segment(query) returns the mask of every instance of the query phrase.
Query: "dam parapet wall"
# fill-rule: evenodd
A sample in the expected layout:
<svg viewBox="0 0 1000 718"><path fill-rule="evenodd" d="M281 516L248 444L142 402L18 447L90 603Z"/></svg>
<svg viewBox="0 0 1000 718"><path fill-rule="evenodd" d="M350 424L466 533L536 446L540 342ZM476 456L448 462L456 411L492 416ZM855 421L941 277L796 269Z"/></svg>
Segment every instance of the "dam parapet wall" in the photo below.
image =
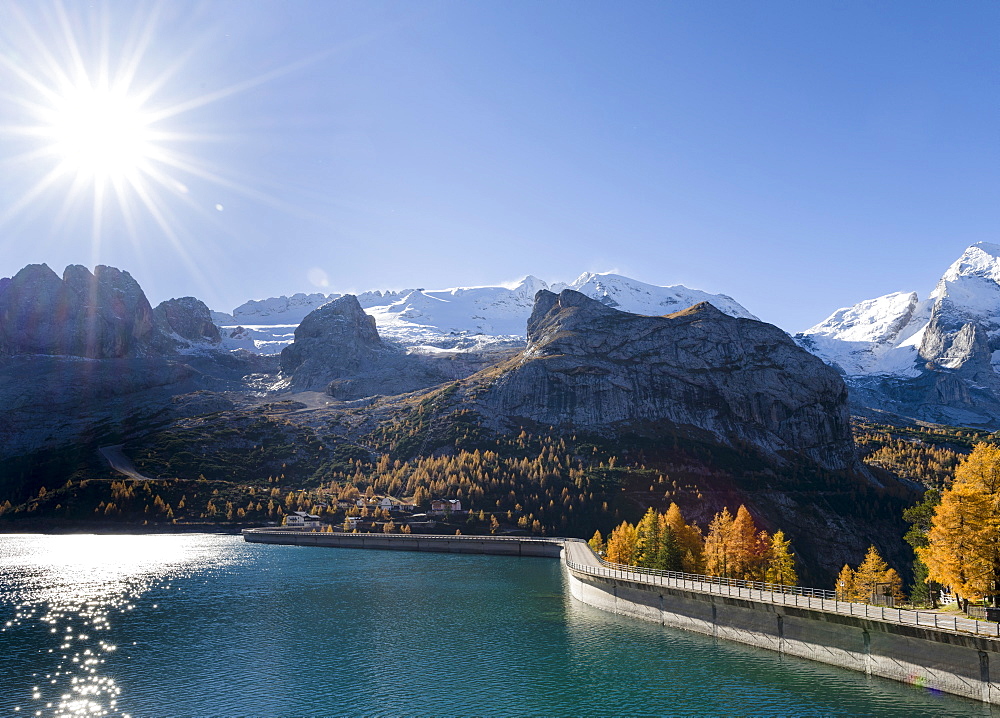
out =
<svg viewBox="0 0 1000 718"><path fill-rule="evenodd" d="M597 559L588 547L567 541L564 560L569 576L570 593L578 600L602 610L812 660L989 703L1000 704L1000 639L997 624L983 624L978 633L964 629L967 619L959 619L958 631L950 618L938 626L915 623L911 612L826 599L808 595L779 593L693 581L671 581L663 577L614 569Z"/></svg>
<svg viewBox="0 0 1000 718"><path fill-rule="evenodd" d="M244 529L243 535L246 542L341 548L498 555L560 558L564 540L552 538L529 537L398 534L332 533L297 530L265 529Z"/></svg>

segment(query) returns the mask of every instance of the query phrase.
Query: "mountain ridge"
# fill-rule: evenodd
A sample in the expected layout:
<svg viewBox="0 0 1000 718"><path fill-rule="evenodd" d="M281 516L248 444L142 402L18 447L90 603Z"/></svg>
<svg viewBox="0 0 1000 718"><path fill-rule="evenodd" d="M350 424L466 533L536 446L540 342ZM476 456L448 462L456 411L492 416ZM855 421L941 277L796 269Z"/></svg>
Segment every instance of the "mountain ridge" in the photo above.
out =
<svg viewBox="0 0 1000 718"><path fill-rule="evenodd" d="M586 272L569 284L559 282L550 284L530 274L512 285L461 287L437 290L417 289L362 292L356 295L359 303L375 320L382 338L409 347L427 351L442 350L477 351L487 348L523 346L525 340L525 324L533 306L535 294L542 289L574 289L611 307L638 314L661 315L708 300L730 315L751 318L755 317L729 296L690 289L682 285L660 287L611 273L597 274ZM226 346L264 353L277 353L291 342L294 327L311 311L344 295L340 294L300 294L248 301L229 314L214 312Z"/></svg>
<svg viewBox="0 0 1000 718"><path fill-rule="evenodd" d="M926 299L921 300L916 292L897 292L837 310L822 322L794 336L797 343L839 370L845 377L857 402L867 407L885 410L927 421L985 427L1000 427L1000 245L980 241L970 246L949 266Z"/></svg>

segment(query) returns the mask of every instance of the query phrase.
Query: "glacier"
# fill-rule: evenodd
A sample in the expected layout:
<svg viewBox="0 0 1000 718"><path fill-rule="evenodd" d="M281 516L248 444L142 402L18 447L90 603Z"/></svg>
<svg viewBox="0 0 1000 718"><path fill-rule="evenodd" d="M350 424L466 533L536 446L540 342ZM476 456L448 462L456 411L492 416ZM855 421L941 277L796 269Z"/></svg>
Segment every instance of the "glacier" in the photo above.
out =
<svg viewBox="0 0 1000 718"><path fill-rule="evenodd" d="M682 285L657 286L612 273L585 272L570 283L549 283L530 275L510 285L447 288L431 290L420 288L391 291L367 291L357 295L360 306L375 319L379 335L414 352L471 351L524 346L526 339L526 326L537 291L544 290L558 292L570 287L611 307L632 313L657 316L681 310L703 301L709 302L725 313L740 318L756 318L731 297L688 288ZM213 318L219 326L224 347L233 350L241 349L261 354L277 354L294 339L294 330L310 312L344 295L337 293L298 294L248 301L229 313L213 312Z"/></svg>

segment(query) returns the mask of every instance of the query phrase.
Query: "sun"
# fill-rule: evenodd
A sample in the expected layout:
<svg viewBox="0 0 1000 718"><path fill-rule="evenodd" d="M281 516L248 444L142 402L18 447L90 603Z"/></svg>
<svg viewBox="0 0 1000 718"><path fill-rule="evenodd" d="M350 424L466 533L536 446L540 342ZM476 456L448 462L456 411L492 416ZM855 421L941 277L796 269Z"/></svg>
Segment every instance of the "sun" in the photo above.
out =
<svg viewBox="0 0 1000 718"><path fill-rule="evenodd" d="M142 174L148 173L151 161L156 157L155 134L152 129L152 116L144 111L141 102L120 89L93 86L88 80L64 92L40 118L42 133L50 142L49 150L65 170L84 183L108 183L137 182Z"/></svg>
<svg viewBox="0 0 1000 718"><path fill-rule="evenodd" d="M294 211L262 188L259 176L242 176L233 167L216 163L232 159L233 124L243 120L226 109L226 100L328 56L328 51L246 78L235 77L226 72L206 81L203 67L217 67L209 48L222 28L209 25L193 35L185 31L183 47L160 41L175 35L177 19L166 3L77 3L67 6L63 0L42 0L22 6L11 4L0 44L0 177L8 190L0 205L0 230L17 221L48 221L53 234L89 225L95 257L105 237L126 238L138 248L149 242L150 228L155 227L185 259L189 253L184 244L194 236L191 226L219 226L217 192L237 193L261 203Z"/></svg>
<svg viewBox="0 0 1000 718"><path fill-rule="evenodd" d="M182 118L267 79L257 78L197 94L190 92L191 70L203 41L191 37L191 47L167 57L155 47L166 6L139 3L131 12L124 6L78 4L68 7L60 0L52 0L33 13L14 5L11 9L10 48L0 48L0 174L24 176L19 196L6 196L0 208L0 228L20 215L33 216L44 205L55 230L81 226L89 220L92 244L98 248L105 233L116 231L138 243L152 221L179 249L185 218L213 220L215 200L201 195L218 187L245 192L243 185L206 160L208 146L223 134L197 119L198 132L181 131ZM190 192L194 183L202 194Z"/></svg>

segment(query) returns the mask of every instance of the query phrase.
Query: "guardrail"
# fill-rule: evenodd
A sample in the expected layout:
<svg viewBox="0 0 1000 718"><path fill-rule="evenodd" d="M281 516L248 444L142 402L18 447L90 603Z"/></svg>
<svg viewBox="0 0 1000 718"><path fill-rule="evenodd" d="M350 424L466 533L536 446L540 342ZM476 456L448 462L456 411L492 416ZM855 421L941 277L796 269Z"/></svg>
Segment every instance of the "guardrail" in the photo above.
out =
<svg viewBox="0 0 1000 718"><path fill-rule="evenodd" d="M648 575L658 576L681 581L691 581L775 593L807 596L835 601L838 597L835 591L805 587L789 586L765 582L744 580L648 568L638 567L614 563L600 559L602 565L610 568Z"/></svg>
<svg viewBox="0 0 1000 718"><path fill-rule="evenodd" d="M944 615L937 612L919 611L864 604L839 600L835 592L809 588L784 586L773 584L642 568L601 561L601 565L588 565L573 561L567 556L565 562L568 567L581 573L653 585L687 589L704 593L749 599L767 603L789 605L892 623L1000 638L1000 623ZM763 588L768 586L775 587L774 591Z"/></svg>

